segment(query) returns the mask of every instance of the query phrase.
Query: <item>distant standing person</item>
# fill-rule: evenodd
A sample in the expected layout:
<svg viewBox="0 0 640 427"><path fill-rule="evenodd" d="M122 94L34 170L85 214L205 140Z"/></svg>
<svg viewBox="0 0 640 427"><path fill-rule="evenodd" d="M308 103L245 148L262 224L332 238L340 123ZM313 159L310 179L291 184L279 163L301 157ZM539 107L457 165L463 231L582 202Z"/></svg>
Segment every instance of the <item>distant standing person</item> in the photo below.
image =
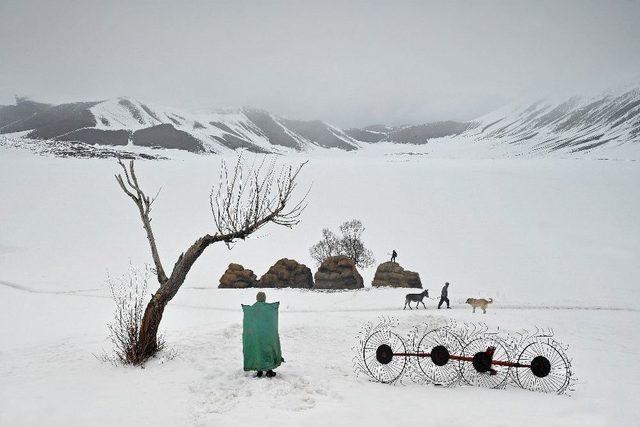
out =
<svg viewBox="0 0 640 427"><path fill-rule="evenodd" d="M391 262L396 262L397 254L397 253L394 248L394 250L392 252L391 258Z"/></svg>
<svg viewBox="0 0 640 427"><path fill-rule="evenodd" d="M446 301L447 307L445 308L450 309L450 303L448 297L448 290L449 284L450 283L446 282L442 289L440 301L437 308L440 309L442 304Z"/></svg>

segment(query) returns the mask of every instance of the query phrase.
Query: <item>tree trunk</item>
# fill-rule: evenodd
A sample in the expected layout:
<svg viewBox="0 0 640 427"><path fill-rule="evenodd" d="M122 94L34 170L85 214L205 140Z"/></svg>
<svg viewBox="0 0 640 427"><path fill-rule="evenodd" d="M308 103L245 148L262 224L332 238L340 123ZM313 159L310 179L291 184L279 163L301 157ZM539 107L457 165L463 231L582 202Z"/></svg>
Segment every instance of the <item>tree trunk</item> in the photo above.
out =
<svg viewBox="0 0 640 427"><path fill-rule="evenodd" d="M136 355L139 362L142 362L155 354L158 350L158 341L157 336L158 330L164 311L165 305L157 302L154 295L145 310L141 325L136 351Z"/></svg>
<svg viewBox="0 0 640 427"><path fill-rule="evenodd" d="M141 362L153 356L159 350L157 336L159 327L165 307L168 303L175 295L184 282L190 269L205 249L214 242L218 241L218 237L207 234L192 244L185 253L181 254L175 264L170 278L161 285L157 292L153 295L146 308L141 324L136 352L137 356Z"/></svg>

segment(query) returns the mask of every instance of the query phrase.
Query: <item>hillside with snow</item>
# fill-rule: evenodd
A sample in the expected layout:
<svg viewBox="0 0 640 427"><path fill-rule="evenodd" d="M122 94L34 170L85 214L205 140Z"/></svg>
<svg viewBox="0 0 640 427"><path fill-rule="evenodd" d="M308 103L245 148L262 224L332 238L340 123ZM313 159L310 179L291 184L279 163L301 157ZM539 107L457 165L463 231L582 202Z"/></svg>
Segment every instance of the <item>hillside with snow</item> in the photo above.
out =
<svg viewBox="0 0 640 427"><path fill-rule="evenodd" d="M631 146L640 145L640 87L629 90L608 93L595 97L575 97L559 102L538 101L531 104L509 106L484 116L470 124L469 129L459 135L459 138L481 142L498 142L509 146L515 155L527 154L532 155L558 152L568 155L584 152L614 151L619 148L623 151Z"/></svg>
<svg viewBox="0 0 640 427"><path fill-rule="evenodd" d="M349 135L374 143L387 142L425 146L418 149L436 156L477 157L541 157L604 158L640 160L640 87L609 92L596 96L576 96L560 101L539 100L534 102L509 105L469 122L437 122L424 125L395 128L378 126L356 130L350 129Z"/></svg>
<svg viewBox="0 0 640 427"><path fill-rule="evenodd" d="M359 143L337 128L320 121L301 121L284 119L263 110L248 108L236 110L194 114L175 109L158 107L129 98L122 98L97 102L81 102L57 105L49 105L18 98L15 105L0 106L0 132L7 140L12 134L20 139L32 141L37 140L54 147L69 147L70 142L79 148L85 145L118 148L142 147L183 150L198 153L211 153L220 154L242 149L258 153L282 153L308 151L318 148L335 148L347 151L357 149Z"/></svg>
<svg viewBox="0 0 640 427"><path fill-rule="evenodd" d="M476 157L490 158L547 156L625 159L640 160L640 88L634 87L593 96L577 96L558 101L543 100L509 105L471 121L443 121L398 127L379 125L343 130L319 120L306 121L283 118L262 110L249 108L205 113L190 113L175 109L160 107L129 98L57 105L49 105L18 98L15 105L0 106L0 144L24 147L55 155L85 157L165 157L159 149L175 149L197 153L223 154L241 150L259 153L287 154L328 149L351 151L386 143L407 147L435 156Z"/></svg>

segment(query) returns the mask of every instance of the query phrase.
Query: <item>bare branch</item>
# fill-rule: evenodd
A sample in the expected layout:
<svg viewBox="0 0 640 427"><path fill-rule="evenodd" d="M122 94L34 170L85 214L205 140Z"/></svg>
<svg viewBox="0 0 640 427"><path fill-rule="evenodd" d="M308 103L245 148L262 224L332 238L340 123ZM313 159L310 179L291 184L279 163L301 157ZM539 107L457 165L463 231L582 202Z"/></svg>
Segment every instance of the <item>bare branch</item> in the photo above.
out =
<svg viewBox="0 0 640 427"><path fill-rule="evenodd" d="M247 169L240 157L235 165L234 170L230 173L224 160L221 168L220 181L217 187L213 187L210 194L210 204L214 222L217 232L213 238L223 241L228 245L239 239L244 239L269 222L288 227L298 224L300 215L306 206L307 193L292 207L287 208L291 201L296 185L296 180L300 171L306 162L295 168L289 166L276 171L275 159L265 167L266 159L264 159L256 166L255 162Z"/></svg>
<svg viewBox="0 0 640 427"><path fill-rule="evenodd" d="M124 177L119 173L115 177L122 190L126 194L133 200L137 207L149 242L158 280L160 284L166 283L168 279L162 266L151 224L151 218L150 216L151 206L156 199L160 191L160 189L153 199L149 199L139 185L135 170L134 161L131 160L128 167L123 163L121 159L118 159L118 163L124 171Z"/></svg>

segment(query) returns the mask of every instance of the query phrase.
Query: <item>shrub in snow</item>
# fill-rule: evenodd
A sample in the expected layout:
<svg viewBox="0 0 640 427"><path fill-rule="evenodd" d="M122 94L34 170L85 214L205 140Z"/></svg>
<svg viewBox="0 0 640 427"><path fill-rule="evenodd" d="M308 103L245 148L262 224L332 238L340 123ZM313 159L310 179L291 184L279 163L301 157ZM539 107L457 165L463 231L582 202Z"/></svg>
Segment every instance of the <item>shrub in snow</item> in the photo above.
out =
<svg viewBox="0 0 640 427"><path fill-rule="evenodd" d="M107 282L112 298L115 304L112 321L107 324L108 332L108 337L113 346L113 355L105 357L109 360L124 364L140 365L145 361L145 355L139 344L139 335L146 304L149 297L147 290L150 276L152 272L148 265L141 269L130 266L129 272L120 278L107 277ZM164 344L162 336L157 336L155 346L159 349L163 348Z"/></svg>

